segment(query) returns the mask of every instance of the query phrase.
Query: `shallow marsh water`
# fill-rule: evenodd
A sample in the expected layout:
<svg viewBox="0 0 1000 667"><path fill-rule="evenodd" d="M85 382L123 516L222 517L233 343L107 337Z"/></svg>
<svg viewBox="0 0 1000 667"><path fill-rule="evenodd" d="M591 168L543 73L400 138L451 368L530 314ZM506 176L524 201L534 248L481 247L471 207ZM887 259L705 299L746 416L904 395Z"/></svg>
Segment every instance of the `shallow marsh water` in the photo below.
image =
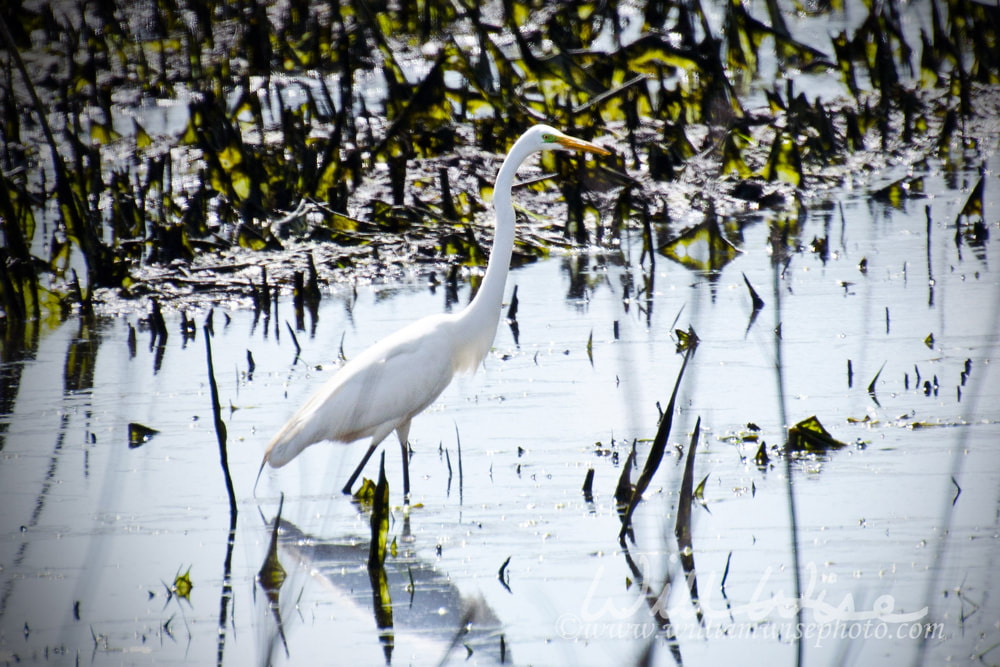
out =
<svg viewBox="0 0 1000 667"><path fill-rule="evenodd" d="M448 308L445 289L416 274L408 284L365 286L328 295L297 337L303 351L297 360L285 320L295 322L290 300L282 298L275 318L216 308L213 353L239 509L231 566L231 601L223 585L230 519L212 417L203 331L184 341L178 313L167 312L169 337L162 352L149 347L149 330L140 330L134 358L126 340L133 317L103 318L89 331L75 317L44 331L23 361L4 360L4 372L21 375L4 424L0 470L0 661L62 664L381 664L439 664L464 621L472 622L448 657L449 664L631 664L650 646L655 664L795 663L793 539L799 550L805 663L897 664L915 662L922 647L912 636L927 632L925 662L1000 660L998 617L1000 378L996 373L1000 287L989 262L996 235L977 247L956 243L954 222L978 173L960 172L948 188L941 173L926 174L928 198L904 200L901 209L874 202L864 193L841 192L827 209L814 205L797 238L828 237L829 257L806 251L792 255L775 290L766 219L748 220L742 230L744 252L714 276L691 271L661 256L639 265L640 238L623 238L621 253L560 256L512 271L507 290L518 285L519 342L504 323L481 371L458 378L413 426L413 508L401 510L399 447L391 437L385 448L397 552L385 560L395 623L379 628L366 569L368 517L338 491L365 446L316 445L283 470L265 470L255 498L252 486L266 442L300 403L336 371L341 338L347 356L416 317ZM682 382L668 454L635 516L635 542L622 550L613 492L633 438L642 462L681 363L673 332L690 324L702 339ZM769 465L754 464L759 441L741 442L751 422L769 447L783 444L782 419L791 424L815 414L845 449L796 459L791 470L799 531L791 533L785 465L773 448ZM694 480L708 477L691 525L702 618L696 616L672 535L685 448L697 417L702 423ZM277 555L287 572L274 612L257 581L282 491L285 505ZM994 156L986 170L986 221L997 220L998 165ZM675 637L668 637L649 610L668 576L674 584L660 599ZM138 447L128 447L132 421L159 431ZM754 323L743 273L767 303ZM186 571L193 585L186 600L167 592ZM588 468L596 470L592 502L580 492ZM470 298L468 285L460 286L458 308Z"/></svg>

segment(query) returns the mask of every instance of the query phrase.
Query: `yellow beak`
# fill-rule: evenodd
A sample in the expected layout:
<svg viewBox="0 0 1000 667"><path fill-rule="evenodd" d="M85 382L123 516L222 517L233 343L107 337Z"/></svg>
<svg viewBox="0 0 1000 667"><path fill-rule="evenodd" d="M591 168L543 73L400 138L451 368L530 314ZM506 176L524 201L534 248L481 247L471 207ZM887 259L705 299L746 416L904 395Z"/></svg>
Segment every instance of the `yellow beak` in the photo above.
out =
<svg viewBox="0 0 1000 667"><path fill-rule="evenodd" d="M555 141L563 147L567 149L585 152L589 152L601 155L611 155L610 151L590 142L565 135L555 137Z"/></svg>

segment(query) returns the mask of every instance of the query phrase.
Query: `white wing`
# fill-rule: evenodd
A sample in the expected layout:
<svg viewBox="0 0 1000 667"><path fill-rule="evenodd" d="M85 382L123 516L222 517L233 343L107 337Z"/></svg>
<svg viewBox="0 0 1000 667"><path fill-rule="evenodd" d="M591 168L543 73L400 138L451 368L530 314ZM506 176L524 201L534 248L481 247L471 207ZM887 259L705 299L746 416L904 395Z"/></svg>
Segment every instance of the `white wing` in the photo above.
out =
<svg viewBox="0 0 1000 667"><path fill-rule="evenodd" d="M419 320L377 343L349 362L300 408L271 441L264 458L275 467L281 467L309 445L326 440L348 443L370 436L376 444L398 427L431 404L449 384L455 372L454 360L462 343L455 339L454 316L436 315Z"/></svg>

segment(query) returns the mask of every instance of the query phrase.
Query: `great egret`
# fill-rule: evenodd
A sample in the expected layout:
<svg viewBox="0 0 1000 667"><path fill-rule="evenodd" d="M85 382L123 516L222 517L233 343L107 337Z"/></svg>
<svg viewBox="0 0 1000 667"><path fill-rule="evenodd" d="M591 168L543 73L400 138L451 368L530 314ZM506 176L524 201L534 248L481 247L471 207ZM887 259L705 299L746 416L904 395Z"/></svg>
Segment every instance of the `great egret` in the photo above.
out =
<svg viewBox="0 0 1000 667"><path fill-rule="evenodd" d="M608 155L609 151L592 143L571 137L549 126L536 125L524 133L514 145L502 165L496 179L493 196L496 219L494 242L485 275L474 299L459 313L427 316L382 339L351 360L331 378L298 410L272 439L264 455L260 470L268 463L277 468L286 464L310 445L324 441L348 443L367 437L371 437L371 445L343 488L344 494L350 494L353 484L376 448L395 429L402 449L405 500L409 498L408 437L411 420L433 402L448 385L457 372L474 371L490 349L498 326L504 289L515 237L515 214L511 199L511 190L516 170L531 154L542 150L561 149Z"/></svg>

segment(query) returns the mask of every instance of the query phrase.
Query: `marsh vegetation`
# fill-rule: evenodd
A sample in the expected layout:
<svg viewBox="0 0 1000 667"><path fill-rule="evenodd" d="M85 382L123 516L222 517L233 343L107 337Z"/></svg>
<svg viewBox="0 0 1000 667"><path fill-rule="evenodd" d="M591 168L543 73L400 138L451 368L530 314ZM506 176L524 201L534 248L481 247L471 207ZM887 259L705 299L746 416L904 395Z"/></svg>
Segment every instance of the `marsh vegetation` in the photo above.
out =
<svg viewBox="0 0 1000 667"><path fill-rule="evenodd" d="M997 234L1000 10L969 0L920 3L657 1L643 3L247 2L9 3L3 8L0 296L0 504L0 662L280 664L343 659L362 664L602 664L784 663L929 664L961 658L997 663L998 456L1000 382L993 371L1000 334L1000 287L988 259ZM337 492L364 447L319 447L251 492L265 442L303 399L369 342L422 315L461 307L476 289L491 241L490 187L503 155L522 130L541 119L615 151L607 157L546 156L514 193L520 216L506 316L484 370L455 384L418 421L411 464L414 505L403 511L396 448L353 502Z"/></svg>

